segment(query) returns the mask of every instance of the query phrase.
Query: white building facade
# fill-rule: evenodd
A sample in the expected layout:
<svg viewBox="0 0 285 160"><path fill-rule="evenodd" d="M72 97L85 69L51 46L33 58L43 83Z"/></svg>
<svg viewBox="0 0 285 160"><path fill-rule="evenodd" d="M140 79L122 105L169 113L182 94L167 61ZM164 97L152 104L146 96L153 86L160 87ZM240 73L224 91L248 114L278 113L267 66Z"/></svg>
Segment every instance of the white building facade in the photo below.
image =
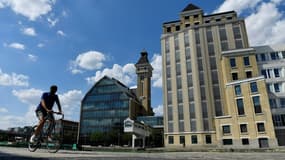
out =
<svg viewBox="0 0 285 160"><path fill-rule="evenodd" d="M285 146L285 44L281 45L261 46L254 47L256 51L256 58L258 65L260 74L266 78L266 82L269 99L272 115L276 136L278 140L279 145Z"/></svg>

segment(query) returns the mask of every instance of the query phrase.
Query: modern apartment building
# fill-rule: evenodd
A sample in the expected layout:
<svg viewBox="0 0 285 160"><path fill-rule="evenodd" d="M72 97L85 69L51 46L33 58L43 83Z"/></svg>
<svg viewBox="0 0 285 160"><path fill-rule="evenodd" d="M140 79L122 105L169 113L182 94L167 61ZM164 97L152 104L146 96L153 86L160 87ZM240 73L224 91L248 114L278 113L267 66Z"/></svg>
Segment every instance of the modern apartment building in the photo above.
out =
<svg viewBox="0 0 285 160"><path fill-rule="evenodd" d="M271 109L274 127L275 127L275 131L278 142L278 144L284 146L285 144L285 44L281 45L261 46L254 47L256 51L256 58L259 69L260 74L264 76L266 80L267 89L269 97L269 101Z"/></svg>
<svg viewBox="0 0 285 160"><path fill-rule="evenodd" d="M277 146L271 115L264 77L260 75L255 57L255 50L249 46L244 20L238 17L235 11L214 14L208 15L204 15L203 10L192 4L189 5L181 11L179 20L164 23L161 39L161 49L162 55L164 107L164 139L166 147L206 147L215 146L229 148L248 148L271 147Z"/></svg>

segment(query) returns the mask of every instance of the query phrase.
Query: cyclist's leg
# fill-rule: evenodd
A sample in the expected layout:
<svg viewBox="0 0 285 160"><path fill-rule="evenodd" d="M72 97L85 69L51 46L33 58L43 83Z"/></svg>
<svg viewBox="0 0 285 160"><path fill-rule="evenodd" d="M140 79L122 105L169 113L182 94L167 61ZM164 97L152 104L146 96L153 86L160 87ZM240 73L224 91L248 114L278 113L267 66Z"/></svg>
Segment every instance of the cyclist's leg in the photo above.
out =
<svg viewBox="0 0 285 160"><path fill-rule="evenodd" d="M54 115L52 113L48 113L49 115L49 121L50 125L49 126L47 136L48 134L48 140L51 141L52 141L51 135L53 130L54 128L55 130L54 126L55 128L55 122Z"/></svg>
<svg viewBox="0 0 285 160"><path fill-rule="evenodd" d="M39 120L38 126L37 127L34 133L31 138L31 140L32 142L34 138L38 135L39 135L39 134L41 131L45 122L45 114L41 111L36 111L36 114Z"/></svg>

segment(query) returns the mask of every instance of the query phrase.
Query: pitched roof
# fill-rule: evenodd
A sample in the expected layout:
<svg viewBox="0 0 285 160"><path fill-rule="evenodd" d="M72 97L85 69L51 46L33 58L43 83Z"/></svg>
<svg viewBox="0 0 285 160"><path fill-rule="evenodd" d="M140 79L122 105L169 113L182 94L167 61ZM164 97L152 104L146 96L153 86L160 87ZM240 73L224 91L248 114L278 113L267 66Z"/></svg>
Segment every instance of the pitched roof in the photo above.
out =
<svg viewBox="0 0 285 160"><path fill-rule="evenodd" d="M149 63L148 56L148 54L145 50L141 52L141 56L139 60L136 64L142 64Z"/></svg>
<svg viewBox="0 0 285 160"><path fill-rule="evenodd" d="M191 3L189 5L182 10L182 12L194 10L200 9L200 8Z"/></svg>

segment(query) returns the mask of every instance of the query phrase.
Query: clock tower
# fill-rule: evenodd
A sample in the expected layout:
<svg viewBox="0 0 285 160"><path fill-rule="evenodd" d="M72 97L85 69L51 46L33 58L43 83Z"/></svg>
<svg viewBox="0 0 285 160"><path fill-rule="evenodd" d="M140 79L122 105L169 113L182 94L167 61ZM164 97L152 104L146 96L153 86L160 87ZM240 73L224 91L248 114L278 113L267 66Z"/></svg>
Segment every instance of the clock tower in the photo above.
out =
<svg viewBox="0 0 285 160"><path fill-rule="evenodd" d="M141 53L141 56L138 62L135 64L137 77L137 95L148 115L153 115L153 112L151 106L151 83L152 71L153 69L148 59L148 54L144 49Z"/></svg>

